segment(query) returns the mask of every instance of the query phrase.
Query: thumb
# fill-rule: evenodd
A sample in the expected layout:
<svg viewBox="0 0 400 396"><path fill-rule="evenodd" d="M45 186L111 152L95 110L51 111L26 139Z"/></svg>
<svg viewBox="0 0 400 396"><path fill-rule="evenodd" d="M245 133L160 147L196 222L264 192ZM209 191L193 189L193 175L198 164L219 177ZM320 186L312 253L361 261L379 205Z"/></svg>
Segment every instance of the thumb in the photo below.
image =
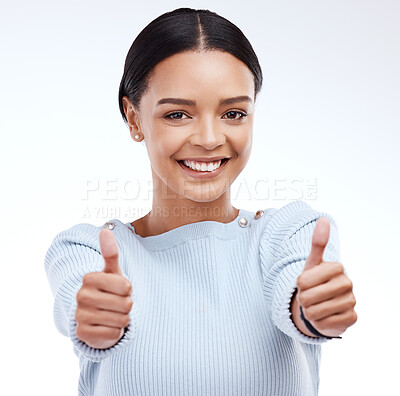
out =
<svg viewBox="0 0 400 396"><path fill-rule="evenodd" d="M102 255L104 259L105 265L103 271L107 273L113 273L122 275L122 272L118 262L118 245L116 240L111 230L103 227L99 234L100 250Z"/></svg>
<svg viewBox="0 0 400 396"><path fill-rule="evenodd" d="M329 220L325 217L320 217L317 221L313 234L312 239L311 250L309 255L306 260L304 270L309 269L315 266L320 264L323 260L323 256L324 250L327 244L329 239L330 225Z"/></svg>

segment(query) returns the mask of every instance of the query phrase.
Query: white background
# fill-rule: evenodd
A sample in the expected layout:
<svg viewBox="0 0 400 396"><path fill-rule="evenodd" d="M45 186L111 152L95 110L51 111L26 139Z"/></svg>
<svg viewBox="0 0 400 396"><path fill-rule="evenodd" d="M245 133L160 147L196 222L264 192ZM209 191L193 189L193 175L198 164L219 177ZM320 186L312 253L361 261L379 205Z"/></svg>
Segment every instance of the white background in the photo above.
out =
<svg viewBox="0 0 400 396"><path fill-rule="evenodd" d="M318 210L329 212L337 221L340 235L342 259L354 284L359 320L344 336L323 346L320 395L390 395L397 391L399 346L398 339L399 228L400 58L400 4L397 0L273 1L112 1L24 1L2 3L0 14L0 91L2 251L1 306L2 376L0 393L6 395L77 395L78 362L69 340L56 331L52 315L53 298L44 270L44 255L55 235L77 223L88 222L98 226L115 217L129 222L147 213L152 201L146 196L151 175L145 147L132 141L119 113L117 95L126 54L136 35L152 20L164 12L183 6L210 9L229 19L243 30L258 55L266 79L256 106L252 158L232 187L234 206L250 210L277 207L301 198ZM131 198L135 189L140 188L139 198ZM87 194L88 185L92 188L98 183L98 189Z"/></svg>

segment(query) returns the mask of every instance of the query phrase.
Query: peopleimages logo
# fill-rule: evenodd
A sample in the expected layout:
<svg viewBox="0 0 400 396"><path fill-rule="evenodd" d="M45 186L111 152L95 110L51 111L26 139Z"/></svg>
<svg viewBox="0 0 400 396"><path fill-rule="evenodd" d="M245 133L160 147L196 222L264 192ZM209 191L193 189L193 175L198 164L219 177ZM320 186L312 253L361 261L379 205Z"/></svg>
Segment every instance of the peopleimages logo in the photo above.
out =
<svg viewBox="0 0 400 396"><path fill-rule="evenodd" d="M264 201L269 203L273 201L294 201L299 200L308 201L317 199L317 177L286 177L284 178L268 178L250 180L245 178L237 178L232 184L227 180L225 185L208 181L200 184L184 180L176 187L177 191L173 192L163 181L156 186L152 180L144 181L136 178L129 180L124 180L117 178L104 179L92 178L86 180L82 189L82 199L85 203L82 218L100 218L141 217L148 213L151 208L152 199L154 191L160 193L163 200L176 199L176 195L189 196L193 193L200 194L205 201L209 196L218 196L230 188L230 198L234 201ZM141 201L140 205L131 206L134 201ZM143 208L143 201L148 202L148 208ZM189 215L181 213L180 216Z"/></svg>

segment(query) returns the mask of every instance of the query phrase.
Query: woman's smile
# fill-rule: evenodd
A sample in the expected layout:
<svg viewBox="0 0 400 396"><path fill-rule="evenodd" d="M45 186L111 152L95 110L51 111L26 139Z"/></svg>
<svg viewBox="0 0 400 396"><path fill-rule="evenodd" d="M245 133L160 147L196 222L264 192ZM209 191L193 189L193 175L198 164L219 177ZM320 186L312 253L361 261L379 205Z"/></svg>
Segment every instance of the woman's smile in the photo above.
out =
<svg viewBox="0 0 400 396"><path fill-rule="evenodd" d="M220 174L224 170L227 165L229 158L225 158L215 161L205 161L183 160L176 161L182 170L191 177L204 179L208 179L213 178Z"/></svg>

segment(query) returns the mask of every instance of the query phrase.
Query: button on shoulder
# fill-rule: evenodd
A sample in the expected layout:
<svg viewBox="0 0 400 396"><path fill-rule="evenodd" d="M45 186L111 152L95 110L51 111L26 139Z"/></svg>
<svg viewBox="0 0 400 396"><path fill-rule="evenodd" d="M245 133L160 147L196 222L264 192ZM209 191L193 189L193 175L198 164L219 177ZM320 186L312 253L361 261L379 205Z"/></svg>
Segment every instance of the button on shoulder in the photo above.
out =
<svg viewBox="0 0 400 396"><path fill-rule="evenodd" d="M238 221L240 226L243 227L247 227L247 226L249 222L247 218L245 217L241 217Z"/></svg>
<svg viewBox="0 0 400 396"><path fill-rule="evenodd" d="M103 228L107 228L111 230L113 230L115 227L115 223L113 222L106 222L103 227Z"/></svg>
<svg viewBox="0 0 400 396"><path fill-rule="evenodd" d="M261 218L264 214L264 210L258 210L255 215L255 217L254 215L255 219L257 219Z"/></svg>

